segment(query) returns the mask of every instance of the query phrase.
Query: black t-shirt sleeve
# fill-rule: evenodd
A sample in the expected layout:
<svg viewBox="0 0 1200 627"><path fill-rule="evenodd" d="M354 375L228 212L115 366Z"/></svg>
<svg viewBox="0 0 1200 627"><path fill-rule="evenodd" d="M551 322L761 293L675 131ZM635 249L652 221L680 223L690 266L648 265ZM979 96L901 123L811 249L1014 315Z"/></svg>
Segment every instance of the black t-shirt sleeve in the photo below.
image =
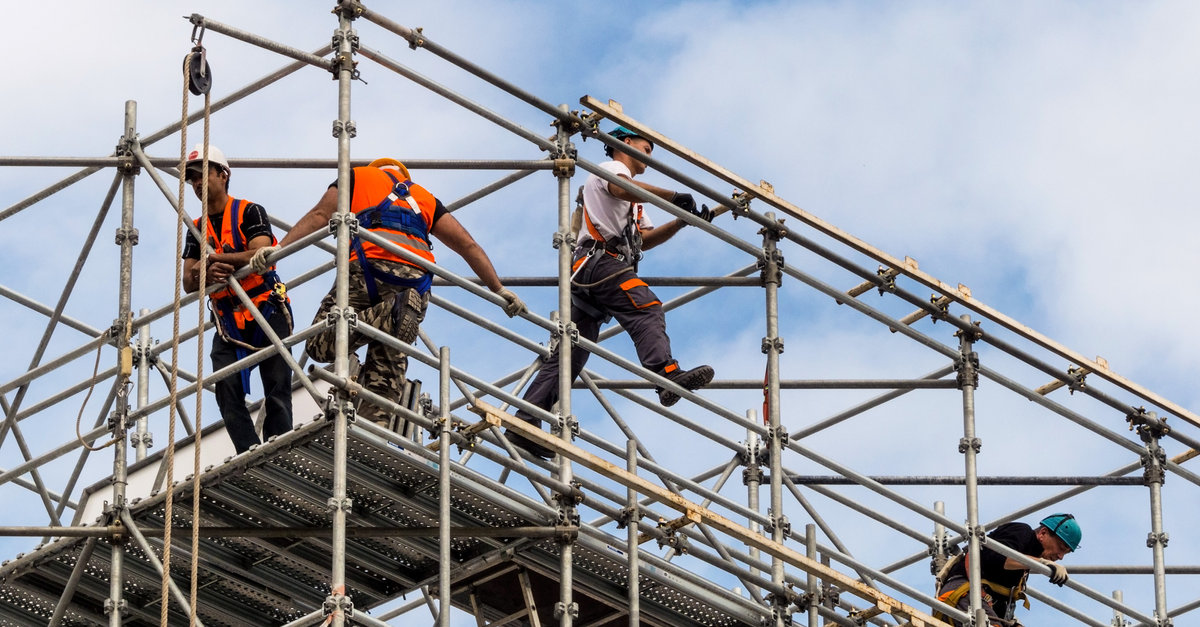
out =
<svg viewBox="0 0 1200 627"><path fill-rule="evenodd" d="M441 217L448 214L448 211L441 201L435 197L435 209L430 228L431 231L433 227Z"/></svg>
<svg viewBox="0 0 1200 627"><path fill-rule="evenodd" d="M192 229L188 227L185 234L185 242L182 257L184 259L200 259L200 249L199 244L196 238L193 234Z"/></svg>
<svg viewBox="0 0 1200 627"><path fill-rule="evenodd" d="M255 238L264 235L269 237L273 236L268 214L262 206L256 203L251 203L244 209L239 227L246 243Z"/></svg>
<svg viewBox="0 0 1200 627"><path fill-rule="evenodd" d="M981 568L987 579L987 573L997 572L1003 570L1003 566L1007 558L999 553L990 549L988 545L994 542L1002 544L1023 554L1036 557L1041 555L1042 548L1033 529L1025 523L1006 523L998 527L988 535L989 540L981 552Z"/></svg>

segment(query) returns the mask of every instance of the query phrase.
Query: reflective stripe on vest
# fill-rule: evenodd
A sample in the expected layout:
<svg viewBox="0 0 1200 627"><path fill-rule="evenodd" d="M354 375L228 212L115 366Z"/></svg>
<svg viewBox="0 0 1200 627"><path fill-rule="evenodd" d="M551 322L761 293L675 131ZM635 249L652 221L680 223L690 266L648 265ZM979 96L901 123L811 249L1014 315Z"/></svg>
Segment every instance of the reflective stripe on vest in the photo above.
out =
<svg viewBox="0 0 1200 627"><path fill-rule="evenodd" d="M218 252L225 252L226 245L233 252L244 252L246 244L240 231L240 226L246 207L254 203L230 197L227 201L224 211L220 236L216 234L211 220L206 221L207 238L210 246ZM222 318L231 317L235 323L238 330L244 329L247 322L253 319L252 314L245 309L232 291L227 288L213 293L210 297L215 312ZM251 273L239 280L241 286L259 308L271 295L272 285L267 285L261 274ZM271 245L276 245L276 240L272 234ZM195 222L198 229L201 223L199 217ZM273 276L274 265L268 271Z"/></svg>
<svg viewBox="0 0 1200 627"><path fill-rule="evenodd" d="M437 202L433 195L420 186L410 181L400 181L388 172L376 167L355 167L354 172L354 187L351 200L351 210L359 219L360 225L383 237L431 263L435 261L429 238ZM416 265L364 239L360 241L363 254L369 259L379 259ZM358 258L358 251L351 251L350 260Z"/></svg>

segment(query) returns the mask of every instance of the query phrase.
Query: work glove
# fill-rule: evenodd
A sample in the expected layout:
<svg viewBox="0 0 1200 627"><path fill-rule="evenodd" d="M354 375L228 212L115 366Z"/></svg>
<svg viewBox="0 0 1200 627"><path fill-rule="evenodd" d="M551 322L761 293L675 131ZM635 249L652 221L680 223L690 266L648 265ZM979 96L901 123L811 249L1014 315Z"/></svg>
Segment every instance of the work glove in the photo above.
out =
<svg viewBox="0 0 1200 627"><path fill-rule="evenodd" d="M1068 571L1066 567L1055 562L1042 558L1038 558L1038 561L1050 569L1049 580L1052 584L1060 586L1064 585L1069 579Z"/></svg>
<svg viewBox="0 0 1200 627"><path fill-rule="evenodd" d="M510 318L522 313L526 313L528 310L524 302L513 292L506 288L502 288L497 294L507 302L503 307L504 312Z"/></svg>
<svg viewBox="0 0 1200 627"><path fill-rule="evenodd" d="M248 264L255 273L261 273L266 271L272 264L267 259L268 255L277 252L280 248L277 244L270 246L266 246L256 249L254 254Z"/></svg>
<svg viewBox="0 0 1200 627"><path fill-rule="evenodd" d="M678 207L692 214L699 215L695 201L691 195L686 193L675 192L671 200L672 203Z"/></svg>

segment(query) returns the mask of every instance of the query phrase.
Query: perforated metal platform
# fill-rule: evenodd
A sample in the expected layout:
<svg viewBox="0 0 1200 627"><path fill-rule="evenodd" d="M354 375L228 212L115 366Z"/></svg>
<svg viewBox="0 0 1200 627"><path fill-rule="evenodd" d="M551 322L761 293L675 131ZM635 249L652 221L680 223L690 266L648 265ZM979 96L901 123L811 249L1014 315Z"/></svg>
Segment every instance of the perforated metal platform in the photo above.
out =
<svg viewBox="0 0 1200 627"><path fill-rule="evenodd" d="M307 528L308 533L286 537L201 537L198 607L206 626L280 625L320 610L329 590L332 542L319 528L326 528L334 476L332 425L320 419L230 461L208 468L202 476L202 527ZM439 571L437 537L403 534L399 529L437 527L438 465L352 426L349 439L348 495L354 500L347 526L366 533L351 533L346 543L346 589L359 613L435 582ZM527 590L543 624L551 624L558 595L559 546L550 538L454 537L451 552L455 561L453 605L492 621L522 611ZM647 555L641 571L641 613L643 625L757 625L761 615L744 599ZM66 537L0 566L0 625L46 625L87 540ZM627 561L622 539L585 527L574 547L574 583L581 624L625 624ZM452 474L452 524L457 527L528 527L554 525L554 510L457 463ZM62 625L107 626L104 604L109 595L111 544L104 539L97 541ZM160 577L135 542L126 542L124 597L128 605L126 625L159 625ZM161 558L165 492L130 501L131 515ZM178 529L174 535L171 569L182 590L188 590L190 532ZM176 525L191 525L191 482L180 482L174 499ZM172 602L171 625L187 619ZM137 471L153 471L158 462L151 456ZM379 528L397 528L396 535L380 535ZM100 497L106 481L89 490ZM528 624L527 618L509 624Z"/></svg>

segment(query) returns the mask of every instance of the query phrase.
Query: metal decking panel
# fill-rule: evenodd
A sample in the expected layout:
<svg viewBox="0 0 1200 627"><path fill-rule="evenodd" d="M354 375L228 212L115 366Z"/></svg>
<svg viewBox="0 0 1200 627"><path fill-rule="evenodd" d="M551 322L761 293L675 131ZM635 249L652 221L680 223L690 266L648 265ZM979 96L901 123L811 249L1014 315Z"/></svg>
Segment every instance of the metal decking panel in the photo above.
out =
<svg viewBox="0 0 1200 627"><path fill-rule="evenodd" d="M332 544L328 537L279 538L217 537L200 539L198 612L208 627L282 624L317 610L328 595ZM200 524L213 527L327 527L333 477L332 425L317 420L229 462L204 470ZM349 434L348 494L354 503L347 522L351 527L435 527L438 514L436 464L352 427ZM369 610L438 575L437 537L352 537L347 538L347 592L358 610ZM46 624L80 555L85 538L64 538L0 566L0 626ZM554 512L471 470L455 465L452 483L452 525L461 526L511 527L550 525ZM679 578L663 577L663 568L646 565L656 576L641 575L643 625L727 626L758 623ZM582 536L575 549L576 601L594 617L619 613L625 604L627 569L624 553ZM63 624L105 627L104 602L108 598L111 552L109 540L98 540ZM134 541L126 542L124 597L128 605L126 626L158 625L160 578ZM553 587L556 602L559 552L553 540L523 542L511 561L529 572L538 598L550 598L542 588ZM165 492L131 500L130 512L141 529L161 529L165 514ZM521 596L513 581L496 580L481 601L483 614L496 617L512 613L512 599ZM450 553L459 564L514 543L512 539L455 537ZM173 534L171 571L186 595L190 566L190 530L178 530ZM191 482L179 482L174 499L175 525L191 525ZM490 572L486 570L455 580L455 590ZM171 624L187 619L172 600L169 606ZM453 604L470 612L469 597L456 593ZM161 557L162 537L148 536L157 557ZM539 611L543 619L552 619L553 601ZM623 543L607 535L613 547Z"/></svg>

